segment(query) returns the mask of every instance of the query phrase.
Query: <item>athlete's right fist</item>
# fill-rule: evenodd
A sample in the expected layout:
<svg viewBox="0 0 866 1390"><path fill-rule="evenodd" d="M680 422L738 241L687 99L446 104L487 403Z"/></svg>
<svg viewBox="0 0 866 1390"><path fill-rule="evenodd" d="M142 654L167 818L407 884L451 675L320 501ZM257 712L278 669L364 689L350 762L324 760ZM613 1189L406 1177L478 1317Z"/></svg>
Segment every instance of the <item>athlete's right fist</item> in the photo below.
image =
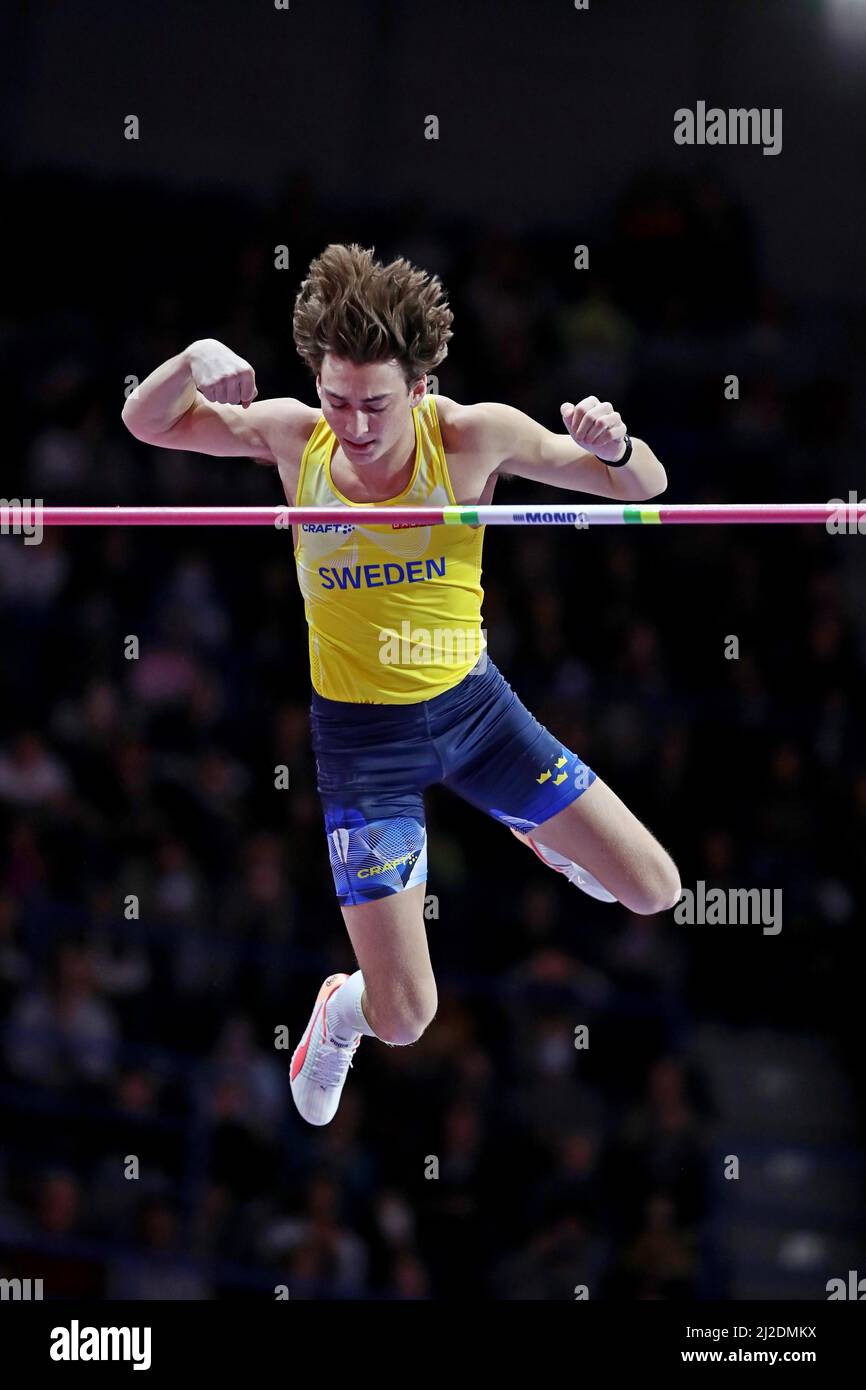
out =
<svg viewBox="0 0 866 1390"><path fill-rule="evenodd" d="M196 341L186 349L186 355L194 383L199 391L209 400L214 403L242 405L245 409L257 396L254 371L250 364L219 341L210 338Z"/></svg>

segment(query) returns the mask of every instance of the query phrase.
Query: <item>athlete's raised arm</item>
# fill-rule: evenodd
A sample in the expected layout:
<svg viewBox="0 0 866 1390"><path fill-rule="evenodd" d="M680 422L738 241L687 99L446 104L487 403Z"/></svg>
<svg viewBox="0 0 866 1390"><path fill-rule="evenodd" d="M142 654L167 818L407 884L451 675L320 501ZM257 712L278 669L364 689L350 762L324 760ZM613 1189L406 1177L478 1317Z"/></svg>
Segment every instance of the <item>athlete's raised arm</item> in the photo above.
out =
<svg viewBox="0 0 866 1390"><path fill-rule="evenodd" d="M632 437L632 451L627 463L619 467L613 466L626 454L626 425L610 403L591 396L577 404L567 403L560 408L567 434L555 434L518 409L501 403L483 403L470 408L475 415L480 447L497 461L494 472L518 476L562 488L625 501L647 500L664 492L668 484L665 469L645 442Z"/></svg>
<svg viewBox="0 0 866 1390"><path fill-rule="evenodd" d="M315 410L292 398L274 398L253 404L257 392L254 371L250 364L216 339L198 340L154 370L127 399L121 415L125 425L138 440L161 447L193 451L218 456L245 456L271 463L279 462L274 448L276 437L290 446L292 431L308 436L318 415Z"/></svg>

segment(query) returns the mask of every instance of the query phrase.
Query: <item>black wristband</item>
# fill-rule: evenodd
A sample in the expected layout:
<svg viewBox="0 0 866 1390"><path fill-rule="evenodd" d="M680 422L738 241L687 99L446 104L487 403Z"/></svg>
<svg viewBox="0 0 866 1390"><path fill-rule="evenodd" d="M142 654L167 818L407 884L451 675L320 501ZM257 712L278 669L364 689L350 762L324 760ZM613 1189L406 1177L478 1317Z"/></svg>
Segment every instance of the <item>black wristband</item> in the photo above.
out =
<svg viewBox="0 0 866 1390"><path fill-rule="evenodd" d="M621 459L613 463L606 460L599 460L605 462L607 466L616 468L624 466L628 463L632 453L633 448L633 444L630 437L627 433L624 438L626 445L626 451Z"/></svg>

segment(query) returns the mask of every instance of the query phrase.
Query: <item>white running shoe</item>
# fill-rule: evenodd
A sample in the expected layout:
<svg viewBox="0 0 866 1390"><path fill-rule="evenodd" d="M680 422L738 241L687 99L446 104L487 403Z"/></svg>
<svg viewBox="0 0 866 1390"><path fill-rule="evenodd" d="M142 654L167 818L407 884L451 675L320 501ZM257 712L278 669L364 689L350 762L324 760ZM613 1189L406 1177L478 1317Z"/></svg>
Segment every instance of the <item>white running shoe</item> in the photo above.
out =
<svg viewBox="0 0 866 1390"><path fill-rule="evenodd" d="M577 886L591 897L600 901L612 903L618 901L597 879L586 870L549 847L543 845L529 835L519 832L513 827L509 827L517 838L528 844L545 864L566 876L569 882Z"/></svg>
<svg viewBox="0 0 866 1390"><path fill-rule="evenodd" d="M338 1108L341 1092L362 1036L359 1031L348 1041L336 1040L327 1028L326 1008L331 997L349 977L345 972L328 976L319 991L311 1019L301 1041L292 1056L290 1075L291 1091L298 1111L305 1120L314 1125L324 1125L330 1122Z"/></svg>

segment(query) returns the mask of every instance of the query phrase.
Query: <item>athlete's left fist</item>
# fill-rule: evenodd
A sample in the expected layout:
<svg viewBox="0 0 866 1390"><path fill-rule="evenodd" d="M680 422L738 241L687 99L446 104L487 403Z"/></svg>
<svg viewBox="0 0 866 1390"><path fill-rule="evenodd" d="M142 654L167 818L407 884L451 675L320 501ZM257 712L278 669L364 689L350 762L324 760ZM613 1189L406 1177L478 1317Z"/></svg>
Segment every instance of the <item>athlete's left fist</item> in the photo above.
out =
<svg viewBox="0 0 866 1390"><path fill-rule="evenodd" d="M576 405L566 402L561 405L561 414L566 428L575 442L604 461L610 463L617 462L626 452L625 438L627 433L627 427L609 401L601 402L594 396L589 396Z"/></svg>

